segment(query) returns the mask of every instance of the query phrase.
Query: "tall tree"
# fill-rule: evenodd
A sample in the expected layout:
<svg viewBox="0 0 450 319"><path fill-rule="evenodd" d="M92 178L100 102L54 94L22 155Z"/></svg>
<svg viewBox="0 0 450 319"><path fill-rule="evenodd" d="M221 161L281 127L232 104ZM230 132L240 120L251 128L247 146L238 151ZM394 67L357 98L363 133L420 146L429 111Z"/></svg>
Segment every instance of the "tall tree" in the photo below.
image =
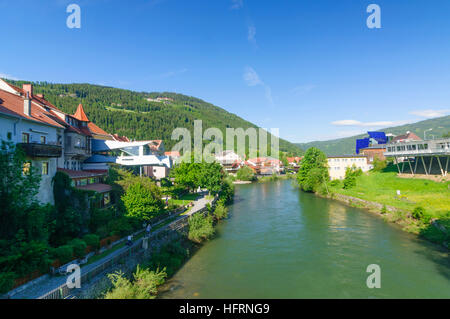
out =
<svg viewBox="0 0 450 319"><path fill-rule="evenodd" d="M319 186L329 180L329 174L328 169L327 156L320 150L313 147L308 149L301 163L301 165L297 174L297 178L299 185L304 191L311 192L316 192Z"/></svg>

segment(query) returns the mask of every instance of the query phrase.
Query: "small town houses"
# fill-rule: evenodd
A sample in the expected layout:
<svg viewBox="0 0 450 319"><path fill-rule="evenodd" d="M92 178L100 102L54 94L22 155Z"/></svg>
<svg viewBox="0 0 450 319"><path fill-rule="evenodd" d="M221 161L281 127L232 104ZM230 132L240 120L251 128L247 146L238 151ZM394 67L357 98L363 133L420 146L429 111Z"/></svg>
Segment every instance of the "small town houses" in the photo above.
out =
<svg viewBox="0 0 450 319"><path fill-rule="evenodd" d="M89 120L81 104L73 115L64 113L44 98L43 94L34 94L32 84L25 84L20 88L10 84L0 78L0 140L13 142L24 150L28 161L24 168L24 172L33 167L42 175L37 200L42 203L54 203L52 183L52 179L58 171L66 173L72 180L72 185L78 189L95 191L103 195L102 205L108 205L111 187L103 183L110 165L119 165L129 167L138 167L141 174L147 175L156 179L167 177L172 163L171 157L164 154L164 145L161 140L153 141L131 141L127 138L109 134Z"/></svg>

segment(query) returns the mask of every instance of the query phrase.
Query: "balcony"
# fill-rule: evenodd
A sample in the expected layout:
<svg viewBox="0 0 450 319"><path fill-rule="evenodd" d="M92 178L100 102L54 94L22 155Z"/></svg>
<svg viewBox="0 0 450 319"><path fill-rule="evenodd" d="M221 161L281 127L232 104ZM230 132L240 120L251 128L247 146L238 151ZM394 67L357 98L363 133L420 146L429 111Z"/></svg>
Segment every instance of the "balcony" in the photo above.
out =
<svg viewBox="0 0 450 319"><path fill-rule="evenodd" d="M27 156L32 157L53 157L57 158L62 156L62 148L60 145L52 144L29 143L19 143L18 145L22 148Z"/></svg>

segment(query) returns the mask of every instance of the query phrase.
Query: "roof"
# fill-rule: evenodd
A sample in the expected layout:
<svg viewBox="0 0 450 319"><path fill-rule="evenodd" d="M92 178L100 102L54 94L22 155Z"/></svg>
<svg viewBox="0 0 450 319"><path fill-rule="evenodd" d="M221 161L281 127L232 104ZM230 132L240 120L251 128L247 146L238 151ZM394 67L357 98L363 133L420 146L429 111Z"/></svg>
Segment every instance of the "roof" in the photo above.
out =
<svg viewBox="0 0 450 319"><path fill-rule="evenodd" d="M90 184L82 186L77 186L76 188L81 190L85 190L94 191L100 193L104 193L108 192L112 190L112 188L111 186L106 184L97 183L95 184Z"/></svg>
<svg viewBox="0 0 450 319"><path fill-rule="evenodd" d="M386 144L377 144L379 145L374 145L367 147L362 148L359 150L374 149L386 149Z"/></svg>
<svg viewBox="0 0 450 319"><path fill-rule="evenodd" d="M112 134L113 139L116 141L126 142L130 142L130 139L128 137L124 136L120 136L117 134Z"/></svg>
<svg viewBox="0 0 450 319"><path fill-rule="evenodd" d="M365 155L339 155L335 156L329 156L326 158L367 158L367 156Z"/></svg>
<svg viewBox="0 0 450 319"><path fill-rule="evenodd" d="M80 171L67 169L61 168L57 168L57 171L66 173L72 179L78 179L96 177L100 176L104 176L107 172L106 170L92 170L86 171L88 170L82 170Z"/></svg>
<svg viewBox="0 0 450 319"><path fill-rule="evenodd" d="M391 142L398 142L404 140L416 140L418 141L423 140L415 134L411 132L407 132L406 134L400 135L393 138Z"/></svg>
<svg viewBox="0 0 450 319"><path fill-rule="evenodd" d="M96 125L92 122L89 122L88 124L88 128L91 133L93 134L100 135L109 136L111 135Z"/></svg>
<svg viewBox="0 0 450 319"><path fill-rule="evenodd" d="M180 157L180 152L178 151L171 151L169 152L165 152L164 155L174 157Z"/></svg>
<svg viewBox="0 0 450 319"><path fill-rule="evenodd" d="M55 127L60 128L65 128L62 122L52 110L52 109L43 105L37 100L33 97L30 98L30 117L24 113L24 97L19 95L14 94L0 89L0 112L11 116L23 118L28 120Z"/></svg>
<svg viewBox="0 0 450 319"><path fill-rule="evenodd" d="M74 115L74 117L80 121L85 122L90 122L84 111L82 104L79 104L77 109Z"/></svg>

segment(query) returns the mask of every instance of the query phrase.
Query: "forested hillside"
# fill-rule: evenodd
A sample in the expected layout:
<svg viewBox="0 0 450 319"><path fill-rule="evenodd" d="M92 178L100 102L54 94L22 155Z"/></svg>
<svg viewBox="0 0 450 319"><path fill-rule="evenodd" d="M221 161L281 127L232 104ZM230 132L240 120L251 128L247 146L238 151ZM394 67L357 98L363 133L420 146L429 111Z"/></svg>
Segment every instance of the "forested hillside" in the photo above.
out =
<svg viewBox="0 0 450 319"><path fill-rule="evenodd" d="M185 127L190 130L192 137L194 120L203 120L203 129L211 127L218 127L223 133L225 139L225 131L226 127L246 129L257 126L221 108L196 98L174 93L164 92L156 93L136 92L128 90L89 84L56 84L44 82L34 82L33 85L35 94L44 94L46 99L65 112L73 114L81 101L90 120L108 132L127 136L134 139L163 139L168 150L177 142L171 140L171 132L178 127ZM303 153L297 146L287 141L280 139L280 150L296 154ZM20 88L23 83L31 82L7 80ZM167 98L172 100L148 101L159 97Z"/></svg>
<svg viewBox="0 0 450 319"><path fill-rule="evenodd" d="M427 131L427 138L439 138L449 133L450 131L450 115L442 117L426 120L411 124L382 129L378 130L387 133L391 133L397 135L405 134L408 131L414 132L419 137L424 138L424 131L427 130L432 129L431 131ZM328 155L332 155L355 154L355 144L356 139L365 138L367 134L359 135L346 138L324 141L317 141L306 143L300 143L296 145L305 150L311 147L316 147L322 150Z"/></svg>

